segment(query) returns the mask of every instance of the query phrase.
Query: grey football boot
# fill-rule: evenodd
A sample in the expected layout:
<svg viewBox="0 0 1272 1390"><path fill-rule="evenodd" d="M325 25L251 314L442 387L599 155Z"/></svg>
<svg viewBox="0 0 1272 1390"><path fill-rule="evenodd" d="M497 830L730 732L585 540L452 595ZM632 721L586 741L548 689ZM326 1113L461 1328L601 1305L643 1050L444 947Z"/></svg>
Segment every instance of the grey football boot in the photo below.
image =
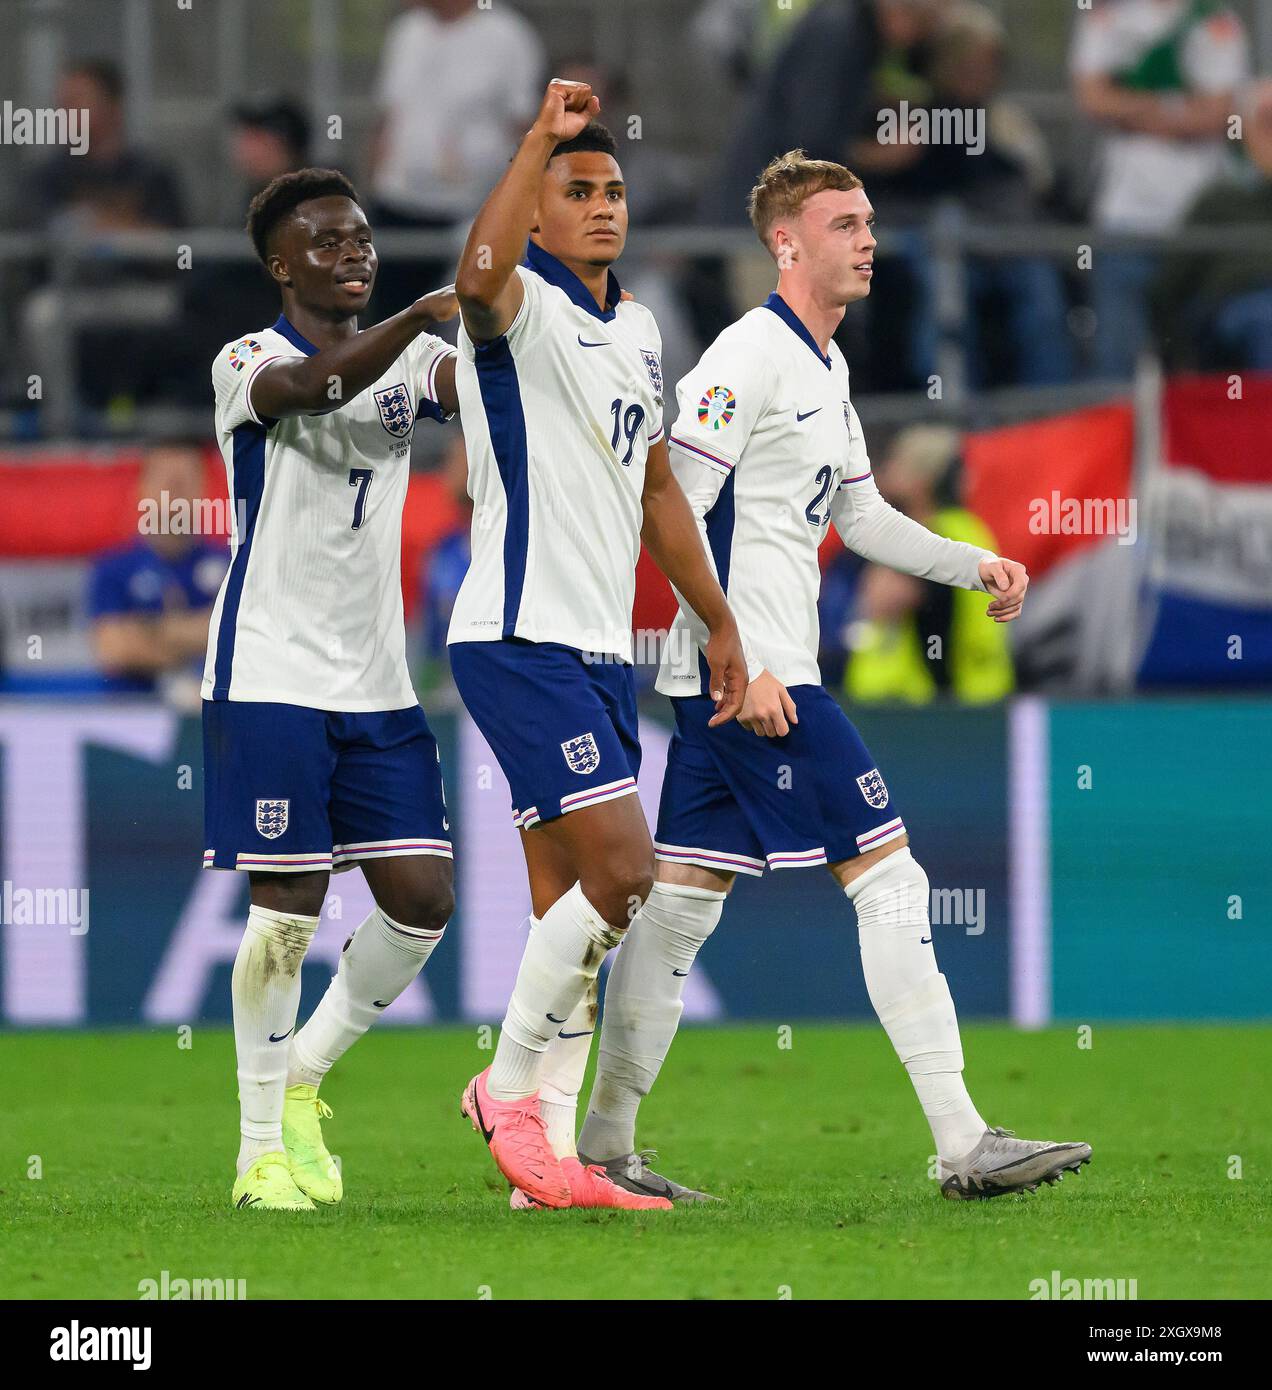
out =
<svg viewBox="0 0 1272 1390"><path fill-rule="evenodd" d="M653 1171L649 1164L658 1156L656 1150L647 1149L601 1162L587 1157L580 1153L579 1158L584 1165L598 1164L612 1183L629 1192L641 1195L663 1197L678 1203L714 1202L723 1200L710 1194L684 1186Z"/></svg>
<svg viewBox="0 0 1272 1390"><path fill-rule="evenodd" d="M1055 1143L1017 1139L1011 1130L996 1127L988 1129L971 1153L953 1162L942 1160L942 1196L952 1200L984 1199L1015 1192L1034 1192L1041 1183L1053 1184L1061 1179L1066 1171L1078 1172L1091 1158L1091 1147L1083 1142Z"/></svg>

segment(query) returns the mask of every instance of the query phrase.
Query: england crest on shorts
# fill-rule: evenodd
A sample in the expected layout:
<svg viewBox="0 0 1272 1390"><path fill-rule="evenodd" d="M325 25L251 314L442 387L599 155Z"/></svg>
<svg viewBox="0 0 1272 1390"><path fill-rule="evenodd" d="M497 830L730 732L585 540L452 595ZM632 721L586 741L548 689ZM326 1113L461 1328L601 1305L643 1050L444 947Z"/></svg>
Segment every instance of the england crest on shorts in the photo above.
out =
<svg viewBox="0 0 1272 1390"><path fill-rule="evenodd" d="M875 809L881 809L887 806L889 799L888 789L876 767L855 779L867 804Z"/></svg>
<svg viewBox="0 0 1272 1390"><path fill-rule="evenodd" d="M586 775L596 770L600 761L599 749L592 733L589 732L571 740L564 742L560 745L567 764L571 771L580 775Z"/></svg>
<svg viewBox="0 0 1272 1390"><path fill-rule="evenodd" d="M655 396L660 404L662 403L663 389L663 379L661 365L658 354L651 350L642 349L641 354L648 372Z"/></svg>
<svg viewBox="0 0 1272 1390"><path fill-rule="evenodd" d="M257 799L256 804L256 829L265 839L275 839L284 834L288 827L289 799Z"/></svg>
<svg viewBox="0 0 1272 1390"><path fill-rule="evenodd" d="M404 384L399 384L390 388L376 392L374 397L378 408L383 427L394 437L403 437L411 431L414 419L414 413L409 394Z"/></svg>

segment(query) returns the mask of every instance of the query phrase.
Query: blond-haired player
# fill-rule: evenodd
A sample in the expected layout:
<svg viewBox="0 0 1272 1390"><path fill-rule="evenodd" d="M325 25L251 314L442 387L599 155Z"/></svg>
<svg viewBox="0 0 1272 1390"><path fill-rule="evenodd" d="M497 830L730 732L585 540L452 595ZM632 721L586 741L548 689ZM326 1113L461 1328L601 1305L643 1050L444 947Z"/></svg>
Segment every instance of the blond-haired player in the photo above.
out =
<svg viewBox="0 0 1272 1390"><path fill-rule="evenodd" d="M1028 582L1023 565L933 533L886 504L875 486L859 420L850 402L848 366L832 338L848 305L868 295L874 271L874 211L859 179L844 167L791 152L769 163L750 197L750 220L779 267L776 291L722 333L678 386L679 416L669 438L673 468L706 537L714 565L752 656L765 668L751 683L736 723L708 727L713 709L693 647L700 626L683 601L666 650L657 688L672 697L676 719L655 837L657 881L615 961L608 985L598 1072L578 1146L584 1163L602 1163L612 1180L633 1190L687 1201L704 1196L653 1173L635 1145L635 1116L668 1051L681 1013L684 982L738 875L825 865L856 909L863 968L870 999L914 1085L934 1137L947 1198L981 1197L1036 1187L1089 1160L1087 1144L1025 1141L985 1124L967 1092L955 1006L931 945L928 878L912 854L902 813L855 728L822 685L818 665L818 548L832 522L848 547L869 560L924 579L990 594L988 618L1005 623L1019 615ZM546 1070L560 1097L586 1058L587 1040L558 1042Z"/></svg>

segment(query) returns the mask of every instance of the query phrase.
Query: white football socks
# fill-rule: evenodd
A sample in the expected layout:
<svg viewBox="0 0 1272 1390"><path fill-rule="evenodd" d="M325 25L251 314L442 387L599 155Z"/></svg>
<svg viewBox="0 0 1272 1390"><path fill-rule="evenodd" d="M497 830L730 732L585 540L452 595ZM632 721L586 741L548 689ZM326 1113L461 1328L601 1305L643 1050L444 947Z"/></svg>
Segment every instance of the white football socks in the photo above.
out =
<svg viewBox="0 0 1272 1390"><path fill-rule="evenodd" d="M377 908L360 924L344 947L335 976L306 1024L295 1034L289 1051L287 1085L306 1084L318 1086L333 1064L358 1040L419 973L442 938L445 928L433 931L405 926Z"/></svg>
<svg viewBox="0 0 1272 1390"><path fill-rule="evenodd" d="M607 986L597 1071L580 1140L581 1151L597 1162L632 1153L635 1147L635 1126L639 1104L653 1086L673 1040L682 1013L684 981L700 949L719 922L726 894L722 891L656 882L641 912L636 917L613 964Z"/></svg>
<svg viewBox="0 0 1272 1390"><path fill-rule="evenodd" d="M288 1057L287 1039L295 1025L301 990L301 967L319 917L285 914L252 905L232 971L232 997L239 1091L241 1142L237 1169L241 1175L259 1155L283 1151L281 1126Z"/></svg>
<svg viewBox="0 0 1272 1390"><path fill-rule="evenodd" d="M486 1084L494 1100L515 1100L533 1095L539 1088L545 1052L597 976L604 955L623 937L623 930L610 925L586 898L577 882L532 926Z"/></svg>
<svg viewBox="0 0 1272 1390"><path fill-rule="evenodd" d="M585 1073L598 1014L599 976L588 985L583 996L550 1044L544 1057L540 1085L540 1110L547 1127L548 1139L556 1158L577 1157L576 1134L578 1097Z"/></svg>
<svg viewBox="0 0 1272 1390"><path fill-rule="evenodd" d="M944 1159L960 1158L974 1148L987 1128L967 1093L962 1074L964 1062L954 1005L944 976L937 969L929 917L929 880L907 847L887 855L844 889L857 911L863 971L871 1002L909 1075L933 1135L938 1154Z"/></svg>

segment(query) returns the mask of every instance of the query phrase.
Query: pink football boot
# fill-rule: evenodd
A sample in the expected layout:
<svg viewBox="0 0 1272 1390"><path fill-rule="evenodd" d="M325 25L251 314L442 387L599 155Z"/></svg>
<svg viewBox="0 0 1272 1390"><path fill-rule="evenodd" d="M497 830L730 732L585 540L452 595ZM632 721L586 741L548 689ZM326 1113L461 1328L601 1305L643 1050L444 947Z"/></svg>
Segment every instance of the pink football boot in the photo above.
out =
<svg viewBox="0 0 1272 1390"><path fill-rule="evenodd" d="M620 1188L607 1177L601 1165L584 1165L576 1156L559 1159L560 1166L569 1184L571 1199L569 1205L573 1208L612 1208L628 1210L671 1210L674 1204L666 1198L632 1193ZM510 1207L514 1210L532 1209L544 1205L515 1185L510 1198Z"/></svg>
<svg viewBox="0 0 1272 1390"><path fill-rule="evenodd" d="M571 1187L547 1140L546 1127L540 1113L538 1093L512 1101L499 1101L490 1096L487 1087L488 1067L469 1082L463 1094L461 1112L484 1137L499 1170L515 1188L519 1188L537 1203L550 1208L564 1208L571 1206Z"/></svg>

